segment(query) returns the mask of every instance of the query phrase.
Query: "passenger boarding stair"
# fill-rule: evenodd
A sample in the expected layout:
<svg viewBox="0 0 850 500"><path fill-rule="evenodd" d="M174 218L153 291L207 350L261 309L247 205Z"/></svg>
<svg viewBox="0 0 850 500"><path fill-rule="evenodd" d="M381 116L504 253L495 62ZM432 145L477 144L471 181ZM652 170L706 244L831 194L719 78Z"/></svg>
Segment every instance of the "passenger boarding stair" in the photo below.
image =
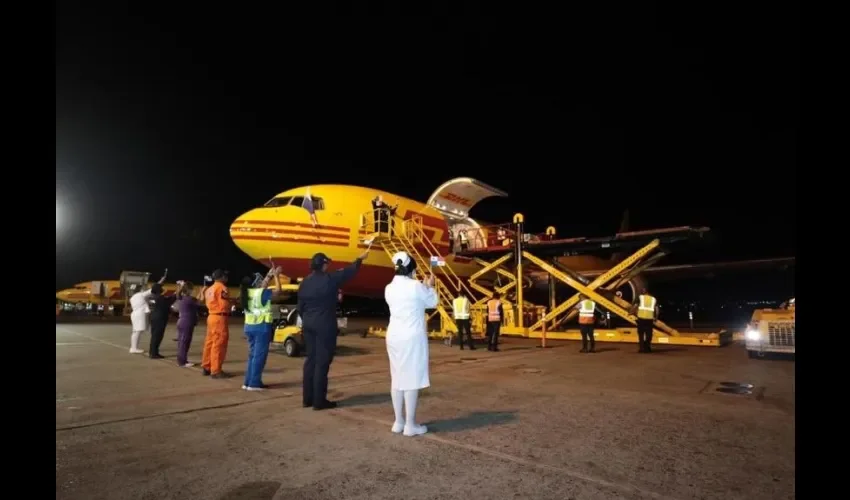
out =
<svg viewBox="0 0 850 500"><path fill-rule="evenodd" d="M475 303L475 297L461 279L444 260L434 244L423 230L422 219L418 216L408 219L392 216L380 226L375 223L373 212L369 211L361 217L361 234L367 233L365 240L372 240L374 245L381 247L391 259L394 254L403 250L415 260L417 267L414 275L418 279L426 279L430 271L435 273L435 286L438 296L438 303L434 313L428 316L428 321L436 315L440 315L443 325L442 331L458 332L452 314L453 299L462 291ZM438 259L439 265L431 266L432 258ZM372 232L375 227L381 231Z"/></svg>

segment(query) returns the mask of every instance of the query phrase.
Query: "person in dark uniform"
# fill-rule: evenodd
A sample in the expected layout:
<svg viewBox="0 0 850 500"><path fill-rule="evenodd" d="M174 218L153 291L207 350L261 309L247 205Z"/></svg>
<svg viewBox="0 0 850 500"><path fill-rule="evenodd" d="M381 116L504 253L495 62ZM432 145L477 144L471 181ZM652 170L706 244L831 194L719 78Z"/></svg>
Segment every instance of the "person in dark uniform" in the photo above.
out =
<svg viewBox="0 0 850 500"><path fill-rule="evenodd" d="M328 374L335 352L338 331L336 313L338 302L338 291L345 282L353 278L359 270L362 262L368 255L369 248L350 265L333 273L328 273L329 258L323 253L318 253L313 256L310 264L312 273L303 280L299 286L297 310L302 323L302 328L306 349L306 356L303 372L303 407L312 406L314 410L335 408L338 404L327 400Z"/></svg>
<svg viewBox="0 0 850 500"><path fill-rule="evenodd" d="M163 286L159 283L152 285L151 294L152 303L151 312L151 336L149 352L150 359L161 359L164 357L158 352L162 342L172 306L177 298L176 294L167 297L163 295Z"/></svg>

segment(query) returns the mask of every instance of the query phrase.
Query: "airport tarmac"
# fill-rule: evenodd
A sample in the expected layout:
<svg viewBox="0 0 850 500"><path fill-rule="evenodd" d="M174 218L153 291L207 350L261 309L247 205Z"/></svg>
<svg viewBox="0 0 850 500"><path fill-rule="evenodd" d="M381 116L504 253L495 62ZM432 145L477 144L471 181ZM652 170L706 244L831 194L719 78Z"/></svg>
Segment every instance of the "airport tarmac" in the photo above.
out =
<svg viewBox="0 0 850 500"><path fill-rule="evenodd" d="M795 497L795 362L787 360L749 360L739 344L722 348L658 346L652 355L637 354L637 345L597 343L597 354L579 354L577 342L550 342L554 347L543 350L524 339L503 338L502 353L461 350L435 342L431 345L431 388L422 392L417 419L429 426L429 434L411 439L391 433L388 363L382 339L343 336L330 374L330 398L341 402L338 409L319 412L301 407L301 359L271 353L263 379L272 389L250 393L240 390L247 351L239 322L233 322L225 370L237 376L219 381L201 376L200 369L176 367L176 327L170 323L161 350L166 360L128 354L129 324L56 324L56 499L310 499L636 499L790 499ZM752 394L730 394L717 391L725 381L754 384ZM199 362L205 325L196 331L189 360Z"/></svg>

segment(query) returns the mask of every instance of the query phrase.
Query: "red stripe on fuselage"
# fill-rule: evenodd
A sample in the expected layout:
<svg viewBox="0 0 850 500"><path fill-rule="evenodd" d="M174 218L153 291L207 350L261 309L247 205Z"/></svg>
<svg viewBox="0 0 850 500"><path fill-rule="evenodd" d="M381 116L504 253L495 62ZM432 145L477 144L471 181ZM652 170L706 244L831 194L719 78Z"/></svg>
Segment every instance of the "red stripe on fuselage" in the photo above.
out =
<svg viewBox="0 0 850 500"><path fill-rule="evenodd" d="M231 239L238 240L245 240L268 241L284 243L296 243L316 245L325 245L343 247L348 247L350 243L339 241L331 241L327 240L323 241L316 239L302 239L256 235L239 234L231 235Z"/></svg>
<svg viewBox="0 0 850 500"><path fill-rule="evenodd" d="M267 225L291 227L301 227L313 229L315 227L311 224L282 221L252 220L247 219L235 221L232 225L233 226L240 224L248 224ZM314 229L337 231L345 232L346 234L350 234L351 229L344 227L323 225L319 224Z"/></svg>

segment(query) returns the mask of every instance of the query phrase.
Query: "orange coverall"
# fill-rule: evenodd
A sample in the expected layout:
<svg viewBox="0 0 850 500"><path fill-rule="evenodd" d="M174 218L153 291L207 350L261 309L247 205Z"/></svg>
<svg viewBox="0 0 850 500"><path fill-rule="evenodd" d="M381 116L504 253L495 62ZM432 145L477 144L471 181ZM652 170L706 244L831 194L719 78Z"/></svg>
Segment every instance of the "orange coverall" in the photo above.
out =
<svg viewBox="0 0 850 500"><path fill-rule="evenodd" d="M202 368L214 375L221 373L228 345L229 333L228 315L230 310L227 287L221 281L217 281L205 291L205 301L209 314L207 318L207 328L202 357Z"/></svg>

